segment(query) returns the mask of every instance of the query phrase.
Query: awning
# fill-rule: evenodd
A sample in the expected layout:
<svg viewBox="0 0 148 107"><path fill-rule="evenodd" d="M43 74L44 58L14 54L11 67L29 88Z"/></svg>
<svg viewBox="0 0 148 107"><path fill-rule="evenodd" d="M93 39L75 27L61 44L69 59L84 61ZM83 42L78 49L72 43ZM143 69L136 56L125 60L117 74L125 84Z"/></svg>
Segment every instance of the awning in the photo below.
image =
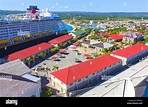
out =
<svg viewBox="0 0 148 107"><path fill-rule="evenodd" d="M78 42L76 42L72 45L77 46L79 45Z"/></svg>
<svg viewBox="0 0 148 107"><path fill-rule="evenodd" d="M59 56L56 55L52 56L52 59L57 59L58 57Z"/></svg>
<svg viewBox="0 0 148 107"><path fill-rule="evenodd" d="M85 54L84 56L88 57L92 56L90 54Z"/></svg>
<svg viewBox="0 0 148 107"><path fill-rule="evenodd" d="M61 49L60 48L59 53L66 53L66 50L65 49Z"/></svg>
<svg viewBox="0 0 148 107"><path fill-rule="evenodd" d="M81 61L77 58L74 58L75 61Z"/></svg>
<svg viewBox="0 0 148 107"><path fill-rule="evenodd" d="M57 53L57 54L60 58L62 55L61 53Z"/></svg>

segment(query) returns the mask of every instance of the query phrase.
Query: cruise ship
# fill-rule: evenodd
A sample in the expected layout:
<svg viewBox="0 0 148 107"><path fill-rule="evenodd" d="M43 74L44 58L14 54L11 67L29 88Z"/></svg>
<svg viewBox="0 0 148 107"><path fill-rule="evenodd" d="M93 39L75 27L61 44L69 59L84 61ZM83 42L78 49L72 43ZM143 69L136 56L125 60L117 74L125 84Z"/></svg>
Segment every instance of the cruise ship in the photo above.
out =
<svg viewBox="0 0 148 107"><path fill-rule="evenodd" d="M39 10L39 8L37 6L31 5L27 9L26 13L18 14L10 14L3 17L1 17L0 22L0 58L5 56L11 53L27 47L35 45L42 42L45 42L51 39L58 37L62 35L67 34L67 30L66 30L64 22L61 19L57 14L50 13L47 7L45 11L43 10Z"/></svg>

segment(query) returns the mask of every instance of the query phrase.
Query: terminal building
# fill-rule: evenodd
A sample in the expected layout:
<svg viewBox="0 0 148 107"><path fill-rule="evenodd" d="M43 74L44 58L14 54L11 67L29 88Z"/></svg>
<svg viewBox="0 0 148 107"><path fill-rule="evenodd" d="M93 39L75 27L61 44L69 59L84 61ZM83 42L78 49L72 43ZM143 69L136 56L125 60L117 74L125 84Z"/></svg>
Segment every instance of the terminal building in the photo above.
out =
<svg viewBox="0 0 148 107"><path fill-rule="evenodd" d="M97 83L102 81L101 75L109 75L117 73L118 69L120 69L122 68L122 64L120 59L113 57L109 55L105 55L94 59L83 62L82 63L67 67L68 68L61 69L57 71L51 73L51 81L52 85L62 93L67 93L66 97L67 95L68 97L69 92L73 91L87 87L93 86L93 85L97 84ZM77 94L79 93L73 93L73 95Z"/></svg>
<svg viewBox="0 0 148 107"><path fill-rule="evenodd" d="M137 45L130 46L126 48L112 52L110 55L114 57L118 58L122 60L123 65L127 65L132 64L139 61L140 60L148 55L148 46L144 44L140 43L141 44L135 44Z"/></svg>
<svg viewBox="0 0 148 107"><path fill-rule="evenodd" d="M81 97L143 97L143 96L145 93L146 85L147 81L146 80L148 76L148 58L146 58L146 59L132 66L124 71L113 77L101 84L99 84L93 87L91 90L87 91L84 92L79 95Z"/></svg>

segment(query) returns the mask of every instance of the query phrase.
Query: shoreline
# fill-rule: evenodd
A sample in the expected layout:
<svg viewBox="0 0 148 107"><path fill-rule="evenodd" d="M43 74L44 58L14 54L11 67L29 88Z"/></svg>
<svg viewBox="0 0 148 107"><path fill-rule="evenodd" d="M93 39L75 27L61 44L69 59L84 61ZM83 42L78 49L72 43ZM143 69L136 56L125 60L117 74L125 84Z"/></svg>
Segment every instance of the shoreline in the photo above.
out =
<svg viewBox="0 0 148 107"><path fill-rule="evenodd" d="M66 24L70 26L73 28L72 31L69 32L71 32L75 31L76 27L73 25L69 23Z"/></svg>

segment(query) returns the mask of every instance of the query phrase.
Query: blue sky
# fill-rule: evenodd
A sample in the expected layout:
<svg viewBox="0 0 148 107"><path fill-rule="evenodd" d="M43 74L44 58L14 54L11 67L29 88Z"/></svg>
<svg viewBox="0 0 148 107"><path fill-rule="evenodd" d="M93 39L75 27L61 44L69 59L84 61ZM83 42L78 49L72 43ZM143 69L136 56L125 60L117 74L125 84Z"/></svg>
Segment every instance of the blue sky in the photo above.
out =
<svg viewBox="0 0 148 107"><path fill-rule="evenodd" d="M50 11L83 11L100 12L148 12L148 0L0 0L0 10L26 10L26 8L30 5L36 5L41 9L46 9L48 7Z"/></svg>

